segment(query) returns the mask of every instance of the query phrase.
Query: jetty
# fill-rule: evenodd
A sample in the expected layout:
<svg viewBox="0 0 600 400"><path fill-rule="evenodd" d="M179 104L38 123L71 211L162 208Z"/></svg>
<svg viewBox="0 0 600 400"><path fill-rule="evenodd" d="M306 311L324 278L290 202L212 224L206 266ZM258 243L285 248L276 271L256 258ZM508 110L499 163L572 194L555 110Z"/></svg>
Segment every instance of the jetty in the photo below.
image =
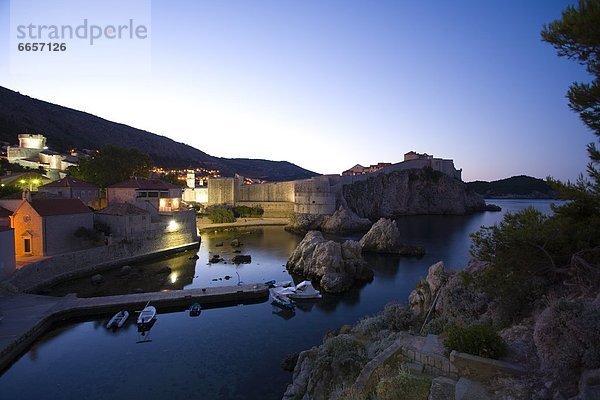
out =
<svg viewBox="0 0 600 400"><path fill-rule="evenodd" d="M268 287L263 284L246 284L242 285L213 287L133 294L87 298L78 298L74 293L61 297L55 297L20 293L5 295L0 298L0 373L7 369L31 344L56 324L74 318L107 316L121 309L140 309L148 302L157 307L160 314L161 308L173 309L180 306L187 306L193 302L199 302L202 306L215 307L267 301L269 296Z"/></svg>

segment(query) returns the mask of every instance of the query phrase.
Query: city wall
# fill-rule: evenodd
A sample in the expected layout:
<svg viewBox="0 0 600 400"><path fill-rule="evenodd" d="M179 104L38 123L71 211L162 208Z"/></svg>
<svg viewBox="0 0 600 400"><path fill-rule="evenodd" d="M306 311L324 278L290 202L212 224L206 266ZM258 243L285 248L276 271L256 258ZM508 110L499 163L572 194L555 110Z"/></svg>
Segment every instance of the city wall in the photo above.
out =
<svg viewBox="0 0 600 400"><path fill-rule="evenodd" d="M411 169L420 169L428 167L460 180L462 171L455 169L453 161L439 158L429 158L425 159L414 159L391 165L369 174L355 175L324 175L302 180L261 184L243 185L243 179L239 177L233 178L216 178L208 180L208 205L223 204L231 205L240 204L261 206L265 211L265 216L277 216L287 214L290 209L295 213L318 214L330 215L334 213L338 206L344 203L341 193L342 186L365 180L378 174Z"/></svg>
<svg viewBox="0 0 600 400"><path fill-rule="evenodd" d="M174 252L199 246L194 212L173 213L169 218L176 221L179 225L175 231L166 223L153 223L152 228L141 237L133 239L119 239L112 243L74 252L66 253L46 258L26 265L17 270L7 281L21 291L33 291L39 288L50 285L60 281L106 269L122 264L153 257L159 254Z"/></svg>

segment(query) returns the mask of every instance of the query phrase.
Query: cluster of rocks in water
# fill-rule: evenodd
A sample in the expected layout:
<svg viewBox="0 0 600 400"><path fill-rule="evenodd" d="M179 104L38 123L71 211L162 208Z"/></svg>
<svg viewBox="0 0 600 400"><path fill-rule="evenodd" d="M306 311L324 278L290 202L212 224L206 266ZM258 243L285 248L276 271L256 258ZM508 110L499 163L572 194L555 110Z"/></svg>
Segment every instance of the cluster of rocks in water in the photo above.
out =
<svg viewBox="0 0 600 400"><path fill-rule="evenodd" d="M410 247L403 244L400 233L395 221L382 218L373 225L360 241L348 240L341 243L331 240L326 240L320 231L314 230L308 231L288 260L287 267L290 272L315 281L325 292L336 293L348 290L355 282L370 281L373 276L373 271L369 267L362 256L363 252L371 252L421 256L425 251L423 247ZM338 210L336 220L340 221L339 217L344 215L355 220L349 210ZM355 228L361 224L355 224Z"/></svg>
<svg viewBox="0 0 600 400"><path fill-rule="evenodd" d="M336 293L342 292L348 289L357 281L372 280L373 272L366 264L361 254L362 250L358 242L350 240L340 243L330 240L326 240L320 231L309 231L296 248L288 261L287 266L290 272L318 282L320 286L325 292Z"/></svg>

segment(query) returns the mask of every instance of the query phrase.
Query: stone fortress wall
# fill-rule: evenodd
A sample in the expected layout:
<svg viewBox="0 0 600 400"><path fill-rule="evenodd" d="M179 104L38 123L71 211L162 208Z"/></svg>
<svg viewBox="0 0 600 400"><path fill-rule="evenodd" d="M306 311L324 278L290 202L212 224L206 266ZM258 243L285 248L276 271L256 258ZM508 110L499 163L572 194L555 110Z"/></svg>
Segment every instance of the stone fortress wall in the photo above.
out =
<svg viewBox="0 0 600 400"><path fill-rule="evenodd" d="M208 183L208 205L216 205L220 204L258 206L262 207L265 211L264 217L286 217L294 213L330 215L334 213L338 205L342 204L341 192L342 186L365 180L378 174L411 169L420 169L428 167L460 180L462 170L455 170L453 160L429 157L423 158L409 159L383 168L373 173L358 175L323 175L307 179L293 181L246 185L243 185L243 178L239 177L231 178L209 178Z"/></svg>

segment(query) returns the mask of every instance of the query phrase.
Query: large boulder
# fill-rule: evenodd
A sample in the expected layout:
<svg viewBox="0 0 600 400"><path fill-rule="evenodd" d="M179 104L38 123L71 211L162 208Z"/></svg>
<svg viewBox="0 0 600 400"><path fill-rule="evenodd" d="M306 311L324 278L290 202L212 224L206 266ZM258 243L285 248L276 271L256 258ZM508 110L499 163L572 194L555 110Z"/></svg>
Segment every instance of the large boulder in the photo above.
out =
<svg viewBox="0 0 600 400"><path fill-rule="evenodd" d="M409 304L414 313L420 316L424 316L428 311L432 305L438 291L443 285L446 282L448 274L445 270L443 261L439 261L439 262L429 267L427 278L419 282L409 296Z"/></svg>
<svg viewBox="0 0 600 400"><path fill-rule="evenodd" d="M372 279L373 273L367 266L361 255L360 244L355 241L346 241L342 244L333 241L324 239L320 231L309 231L294 251L288 261L287 268L291 272L313 280L318 283L325 292L336 293L342 292L350 288L355 281L368 280Z"/></svg>
<svg viewBox="0 0 600 400"><path fill-rule="evenodd" d="M367 231L371 227L372 223L369 219L360 217L350 210L344 207L341 207L336 210L334 214L330 216L325 216L321 226L321 231L332 233L343 233L362 232Z"/></svg>
<svg viewBox="0 0 600 400"><path fill-rule="evenodd" d="M380 218L360 240L363 251L383 253L398 253L399 249L403 247L403 245L399 231L395 221L390 219Z"/></svg>
<svg viewBox="0 0 600 400"><path fill-rule="evenodd" d="M325 217L324 215L317 214L295 213L290 218L288 225L285 226L285 230L296 233L305 233L312 230L320 230Z"/></svg>
<svg viewBox="0 0 600 400"><path fill-rule="evenodd" d="M461 181L440 172L429 169L413 169L411 170L395 171L388 174L382 173L368 178L368 179L343 186L342 191L343 199L349 208L360 216L374 220L382 217L389 218L405 215L445 214L458 215L476 211L483 211L487 208L483 197L471 190Z"/></svg>
<svg viewBox="0 0 600 400"><path fill-rule="evenodd" d="M361 239L360 243L363 251L367 252L388 253L406 255L424 255L424 247L413 247L404 245L401 239L401 235L396 222L390 219L380 218Z"/></svg>

